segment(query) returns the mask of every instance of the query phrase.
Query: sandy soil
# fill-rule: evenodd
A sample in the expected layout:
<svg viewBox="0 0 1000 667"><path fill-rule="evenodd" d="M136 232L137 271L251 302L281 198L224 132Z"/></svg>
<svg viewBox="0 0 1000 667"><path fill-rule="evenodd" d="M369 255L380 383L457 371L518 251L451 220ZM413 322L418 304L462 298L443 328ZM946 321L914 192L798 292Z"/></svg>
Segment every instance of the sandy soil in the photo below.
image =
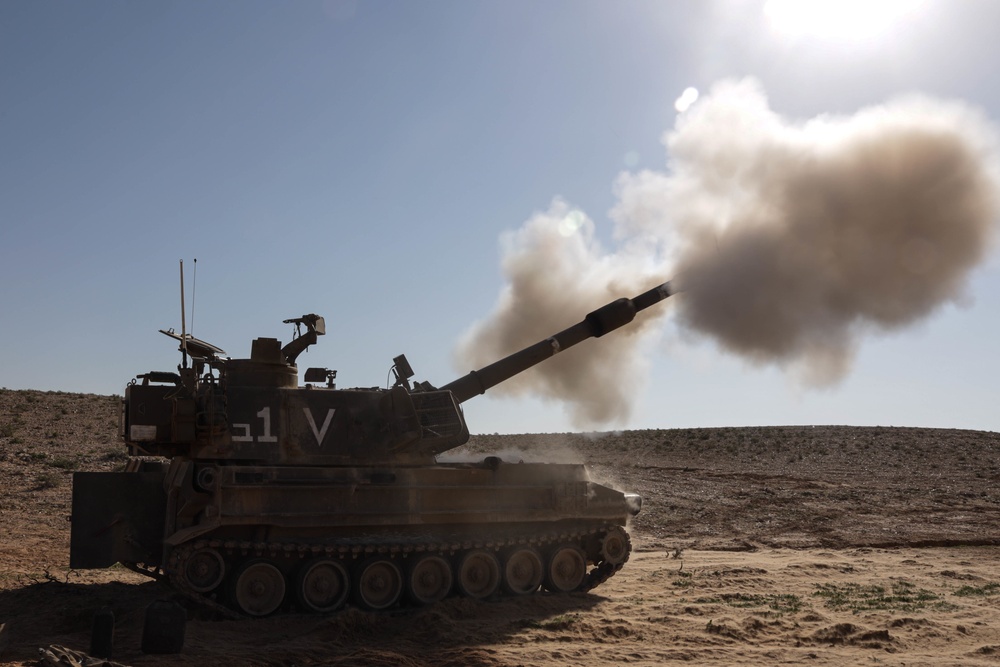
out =
<svg viewBox="0 0 1000 667"><path fill-rule="evenodd" d="M477 436L458 456L498 453L510 459L589 462L596 479L643 494L645 507L631 528L636 548L623 571L592 593L477 602L455 598L426 609L373 614L351 609L326 617L298 615L251 621L222 620L202 609L189 607L185 652L176 656L146 656L139 651L145 605L172 594L160 585L118 567L103 571L68 570L68 523L72 470L112 470L125 462L117 436L117 397L1 390L0 401L0 622L8 625L0 664L34 664L40 647L58 644L87 651L93 611L108 605L116 614L115 659L129 665L429 665L780 664L995 665L1000 663L1000 458L1000 434L968 431L824 426L637 431L597 435Z"/></svg>

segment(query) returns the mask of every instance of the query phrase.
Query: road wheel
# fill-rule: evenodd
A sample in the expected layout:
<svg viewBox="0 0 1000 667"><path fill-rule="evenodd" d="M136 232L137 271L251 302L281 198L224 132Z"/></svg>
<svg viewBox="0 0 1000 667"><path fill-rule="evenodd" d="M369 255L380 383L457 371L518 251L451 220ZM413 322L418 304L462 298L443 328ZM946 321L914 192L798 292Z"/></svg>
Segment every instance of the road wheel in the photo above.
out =
<svg viewBox="0 0 1000 667"><path fill-rule="evenodd" d="M538 551L532 548L520 548L510 553L505 561L504 569L503 586L506 591L515 595L523 595L535 592L541 584L544 574L544 568L542 559Z"/></svg>
<svg viewBox="0 0 1000 667"><path fill-rule="evenodd" d="M551 553L544 581L545 589L554 592L568 592L576 590L581 586L586 575L586 559L582 550L574 545L564 545L557 548Z"/></svg>
<svg viewBox="0 0 1000 667"><path fill-rule="evenodd" d="M260 559L250 561L242 566L234 579L233 590L233 597L238 610L250 616L266 616L277 610L284 600L286 589L284 577L280 570L272 563L266 560Z"/></svg>
<svg viewBox="0 0 1000 667"><path fill-rule="evenodd" d="M499 561L494 553L484 550L474 550L467 553L462 557L458 567L457 586L460 593L465 596L477 599L482 599L488 597L497 591L501 581Z"/></svg>
<svg viewBox="0 0 1000 667"><path fill-rule="evenodd" d="M350 586L350 581L348 571L342 563L336 560L324 559L317 559L306 564L299 572L297 591L300 604L308 610L323 613L332 612L341 606L347 598Z"/></svg>
<svg viewBox="0 0 1000 667"><path fill-rule="evenodd" d="M408 596L417 604L426 605L442 600L450 593L453 582L453 577L450 563L441 556L428 554L417 558L410 566L407 581L407 588Z"/></svg>
<svg viewBox="0 0 1000 667"><path fill-rule="evenodd" d="M194 552L183 565L183 576L188 586L195 592L204 593L211 591L220 585L225 575L225 564L223 558L216 549L208 548L203 548Z"/></svg>
<svg viewBox="0 0 1000 667"><path fill-rule="evenodd" d="M370 610L382 610L394 605L400 598L403 588L403 576L400 568L393 560L379 558L366 561L359 567L356 579L355 596L357 602L362 606Z"/></svg>

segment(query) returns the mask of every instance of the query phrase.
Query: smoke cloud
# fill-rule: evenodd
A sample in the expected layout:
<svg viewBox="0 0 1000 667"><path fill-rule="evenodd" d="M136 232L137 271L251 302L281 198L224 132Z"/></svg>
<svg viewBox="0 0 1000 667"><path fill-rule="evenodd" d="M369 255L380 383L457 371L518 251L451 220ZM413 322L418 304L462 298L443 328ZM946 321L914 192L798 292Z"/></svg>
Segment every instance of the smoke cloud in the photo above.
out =
<svg viewBox="0 0 1000 667"><path fill-rule="evenodd" d="M502 236L502 269L508 281L491 316L470 329L460 344L456 355L458 367L479 368L578 322L590 311L625 294L637 293L644 284L657 285L662 268L653 262L644 248L608 254L594 238L594 223L585 214L556 199L546 212L535 214L520 230ZM590 425L624 420L628 415L631 395L627 380L641 377L643 361L637 346L652 319L647 316L613 333L615 344L603 345L604 340L584 342L493 388L491 394L522 394L530 392L548 398L565 401L575 424Z"/></svg>
<svg viewBox="0 0 1000 667"><path fill-rule="evenodd" d="M578 428L627 420L633 394L641 385L655 317L672 311L685 332L713 339L723 349L756 364L776 364L809 386L831 385L845 376L861 339L867 334L890 331L913 324L946 305L964 300L970 271L987 255L996 234L1000 197L997 141L992 127L979 112L963 104L912 95L844 117L825 116L796 124L774 113L756 81L722 82L684 113L663 140L668 152L668 170L621 174L616 184L617 204L611 212L620 249L607 253L594 239L594 222L559 199L503 239L503 270L508 282L493 313L467 333L455 354L460 367L480 367L580 320L587 312L615 298L634 295L670 277L684 290L653 314L598 341L588 341L495 388L503 393L532 393L566 403Z"/></svg>

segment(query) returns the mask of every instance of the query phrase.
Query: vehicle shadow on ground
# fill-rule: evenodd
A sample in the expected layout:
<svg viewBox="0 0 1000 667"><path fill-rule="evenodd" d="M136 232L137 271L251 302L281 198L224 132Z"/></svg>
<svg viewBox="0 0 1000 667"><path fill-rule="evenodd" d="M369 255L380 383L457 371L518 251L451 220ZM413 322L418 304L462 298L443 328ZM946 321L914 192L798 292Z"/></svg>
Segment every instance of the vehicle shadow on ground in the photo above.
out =
<svg viewBox="0 0 1000 667"><path fill-rule="evenodd" d="M139 583L74 583L50 579L0 591L0 623L7 623L9 645L0 657L0 662L37 661L39 648L57 645L88 652L94 612L107 608L115 614L114 661L150 664L151 657L140 652L146 607L155 600L169 599L180 603L187 611L184 651L178 656L157 656L156 664L262 665L319 662L332 665L364 664L379 665L500 665L485 646L506 641L517 635L560 630L571 624L576 616L605 600L594 593L552 594L541 592L530 596L475 600L455 597L423 608L402 608L376 613L349 607L329 615L288 614L260 619L229 619L173 592L165 585L154 581Z"/></svg>
<svg viewBox="0 0 1000 667"><path fill-rule="evenodd" d="M139 584L118 582L96 583L79 583L49 577L43 580L32 580L20 587L0 590L0 623L6 623L9 645L0 657L0 662L38 660L38 649L53 644L65 645L78 650L88 650L94 613L105 608L113 610L118 627L140 622L146 606L154 600L171 596L170 592L165 585L152 581Z"/></svg>

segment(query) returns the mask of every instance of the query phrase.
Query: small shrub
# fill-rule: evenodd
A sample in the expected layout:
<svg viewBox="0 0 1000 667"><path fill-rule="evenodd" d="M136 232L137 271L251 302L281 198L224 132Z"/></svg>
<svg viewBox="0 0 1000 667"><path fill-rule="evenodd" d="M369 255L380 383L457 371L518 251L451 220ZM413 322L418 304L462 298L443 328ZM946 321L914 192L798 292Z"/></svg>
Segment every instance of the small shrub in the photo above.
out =
<svg viewBox="0 0 1000 667"><path fill-rule="evenodd" d="M78 462L76 458L68 457L57 457L47 462L48 466L66 470L75 470L78 466Z"/></svg>
<svg viewBox="0 0 1000 667"><path fill-rule="evenodd" d="M902 580L892 582L889 592L882 585L863 585L851 583L842 585L830 584L819 585L814 595L824 599L827 607L838 610L847 609L857 613L864 611L884 610L914 611L926 607L928 602L938 600L939 596L925 589L916 589L913 584Z"/></svg>
<svg viewBox="0 0 1000 667"><path fill-rule="evenodd" d="M782 613L794 613L800 610L803 605L802 599L797 595L789 594L770 594L762 595L756 594L750 595L738 593L720 595L721 601L730 606L738 608L748 608L766 606L770 609Z"/></svg>
<svg viewBox="0 0 1000 667"><path fill-rule="evenodd" d="M34 490L43 490L57 487L62 482L58 474L51 472L41 472L36 478L36 485Z"/></svg>
<svg viewBox="0 0 1000 667"><path fill-rule="evenodd" d="M979 587L967 586L963 586L954 592L955 596L963 597L986 596L1000 594L1000 583L991 582Z"/></svg>

